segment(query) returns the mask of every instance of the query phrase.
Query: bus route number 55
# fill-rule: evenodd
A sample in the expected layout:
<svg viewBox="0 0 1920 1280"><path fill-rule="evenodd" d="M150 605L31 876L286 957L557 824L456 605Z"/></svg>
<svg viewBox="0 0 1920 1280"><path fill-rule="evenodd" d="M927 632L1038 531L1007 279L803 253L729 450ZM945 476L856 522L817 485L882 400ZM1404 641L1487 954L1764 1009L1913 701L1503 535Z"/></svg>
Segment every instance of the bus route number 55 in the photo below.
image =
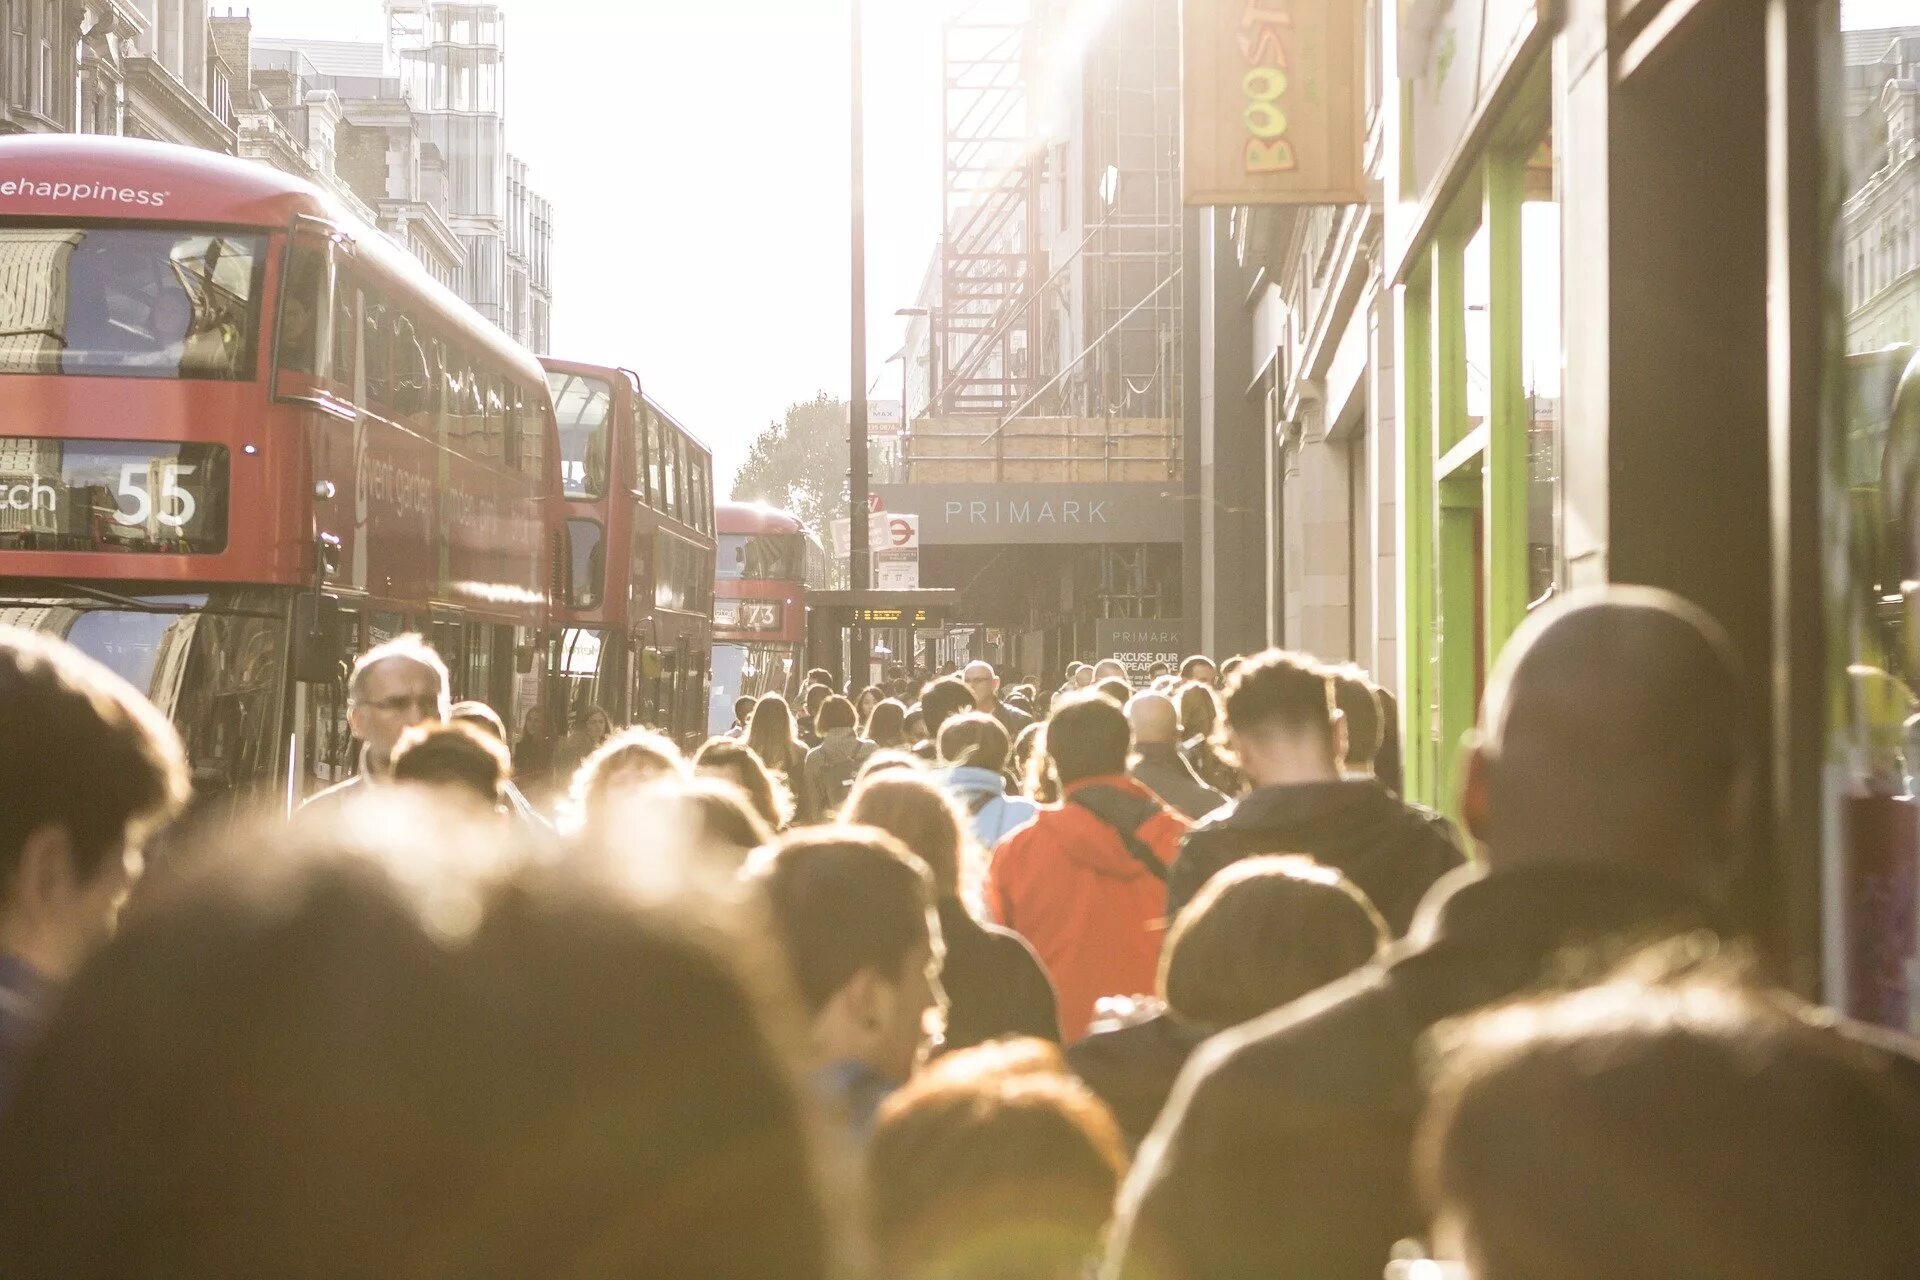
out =
<svg viewBox="0 0 1920 1280"><path fill-rule="evenodd" d="M169 463L159 467L158 524L178 530L188 524L196 514L197 504L193 494L179 484L180 478L196 471L196 465ZM122 466L116 495L134 502L134 511L115 510L115 522L124 526L146 525L155 515L155 497L148 487L153 474L147 463L127 463Z"/></svg>

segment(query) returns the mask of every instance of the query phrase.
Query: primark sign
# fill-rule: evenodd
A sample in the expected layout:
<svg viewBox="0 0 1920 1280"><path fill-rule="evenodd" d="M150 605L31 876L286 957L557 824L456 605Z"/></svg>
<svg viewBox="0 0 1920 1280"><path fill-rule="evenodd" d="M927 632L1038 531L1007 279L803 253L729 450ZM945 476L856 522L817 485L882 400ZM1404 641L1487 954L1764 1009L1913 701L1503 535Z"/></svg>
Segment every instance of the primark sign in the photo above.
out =
<svg viewBox="0 0 1920 1280"><path fill-rule="evenodd" d="M883 484L874 487L886 512L919 515L921 545L1071 544L1181 542L1184 535L1184 509L1176 481L1139 483L961 483Z"/></svg>

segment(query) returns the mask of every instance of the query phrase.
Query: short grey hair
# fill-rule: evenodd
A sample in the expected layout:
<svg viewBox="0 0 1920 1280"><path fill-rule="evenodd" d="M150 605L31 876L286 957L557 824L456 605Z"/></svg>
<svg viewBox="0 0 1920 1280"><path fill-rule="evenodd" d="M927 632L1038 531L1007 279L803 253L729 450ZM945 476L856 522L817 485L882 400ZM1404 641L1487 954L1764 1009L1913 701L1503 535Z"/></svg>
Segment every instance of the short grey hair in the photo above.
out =
<svg viewBox="0 0 1920 1280"><path fill-rule="evenodd" d="M362 703L371 670L380 663L392 659L400 659L412 662L432 672L436 680L443 718L450 708L450 674L445 661L422 636L416 633L406 633L380 644L360 655L353 665L348 682L348 696L350 705Z"/></svg>

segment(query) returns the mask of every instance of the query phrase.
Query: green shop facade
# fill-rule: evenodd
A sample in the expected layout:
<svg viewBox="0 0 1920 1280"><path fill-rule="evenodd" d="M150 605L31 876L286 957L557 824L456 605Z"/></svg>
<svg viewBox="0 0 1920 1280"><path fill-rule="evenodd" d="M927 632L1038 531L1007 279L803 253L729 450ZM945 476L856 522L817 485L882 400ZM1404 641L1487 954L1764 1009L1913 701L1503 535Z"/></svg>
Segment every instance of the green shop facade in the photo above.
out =
<svg viewBox="0 0 1920 1280"><path fill-rule="evenodd" d="M1904 107L1871 84L1883 63L1900 81L1904 45L1875 56L1876 33L1842 32L1838 0L1398 0L1377 19L1382 139L1382 289L1393 309L1400 707L1406 783L1414 798L1451 808L1460 756L1492 663L1531 609L1582 585L1621 581L1668 587L1719 617L1740 648L1756 711L1750 746L1760 766L1749 863L1735 892L1739 920L1783 979L1810 995L1895 1026L1920 1025L1914 776L1920 766L1912 610L1920 515L1920 369L1898 348L1868 357L1849 348L1847 317L1858 294L1848 230L1863 182L1892 210L1883 287L1920 277L1920 184L1908 222L1885 186L1902 171ZM1887 122L1861 136L1860 113L1877 101Z"/></svg>

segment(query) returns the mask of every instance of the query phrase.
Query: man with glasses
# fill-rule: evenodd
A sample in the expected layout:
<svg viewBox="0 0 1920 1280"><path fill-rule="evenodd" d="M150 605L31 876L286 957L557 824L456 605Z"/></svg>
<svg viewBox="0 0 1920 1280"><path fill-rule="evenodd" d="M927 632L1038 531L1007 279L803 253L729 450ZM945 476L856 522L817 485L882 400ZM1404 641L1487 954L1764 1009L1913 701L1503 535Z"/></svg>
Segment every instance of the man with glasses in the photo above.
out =
<svg viewBox="0 0 1920 1280"><path fill-rule="evenodd" d="M1032 717L1003 701L998 696L1001 683L993 666L981 659L967 663L962 678L973 698L976 709L992 716L1006 729L1010 739L1015 737L1033 722Z"/></svg>
<svg viewBox="0 0 1920 1280"><path fill-rule="evenodd" d="M349 679L349 728L362 747L358 774L315 795L307 804L332 803L356 793L369 779L384 780L390 771L392 753L402 734L418 724L447 721L450 713L449 674L443 659L418 635L406 634L370 649L356 661Z"/></svg>

